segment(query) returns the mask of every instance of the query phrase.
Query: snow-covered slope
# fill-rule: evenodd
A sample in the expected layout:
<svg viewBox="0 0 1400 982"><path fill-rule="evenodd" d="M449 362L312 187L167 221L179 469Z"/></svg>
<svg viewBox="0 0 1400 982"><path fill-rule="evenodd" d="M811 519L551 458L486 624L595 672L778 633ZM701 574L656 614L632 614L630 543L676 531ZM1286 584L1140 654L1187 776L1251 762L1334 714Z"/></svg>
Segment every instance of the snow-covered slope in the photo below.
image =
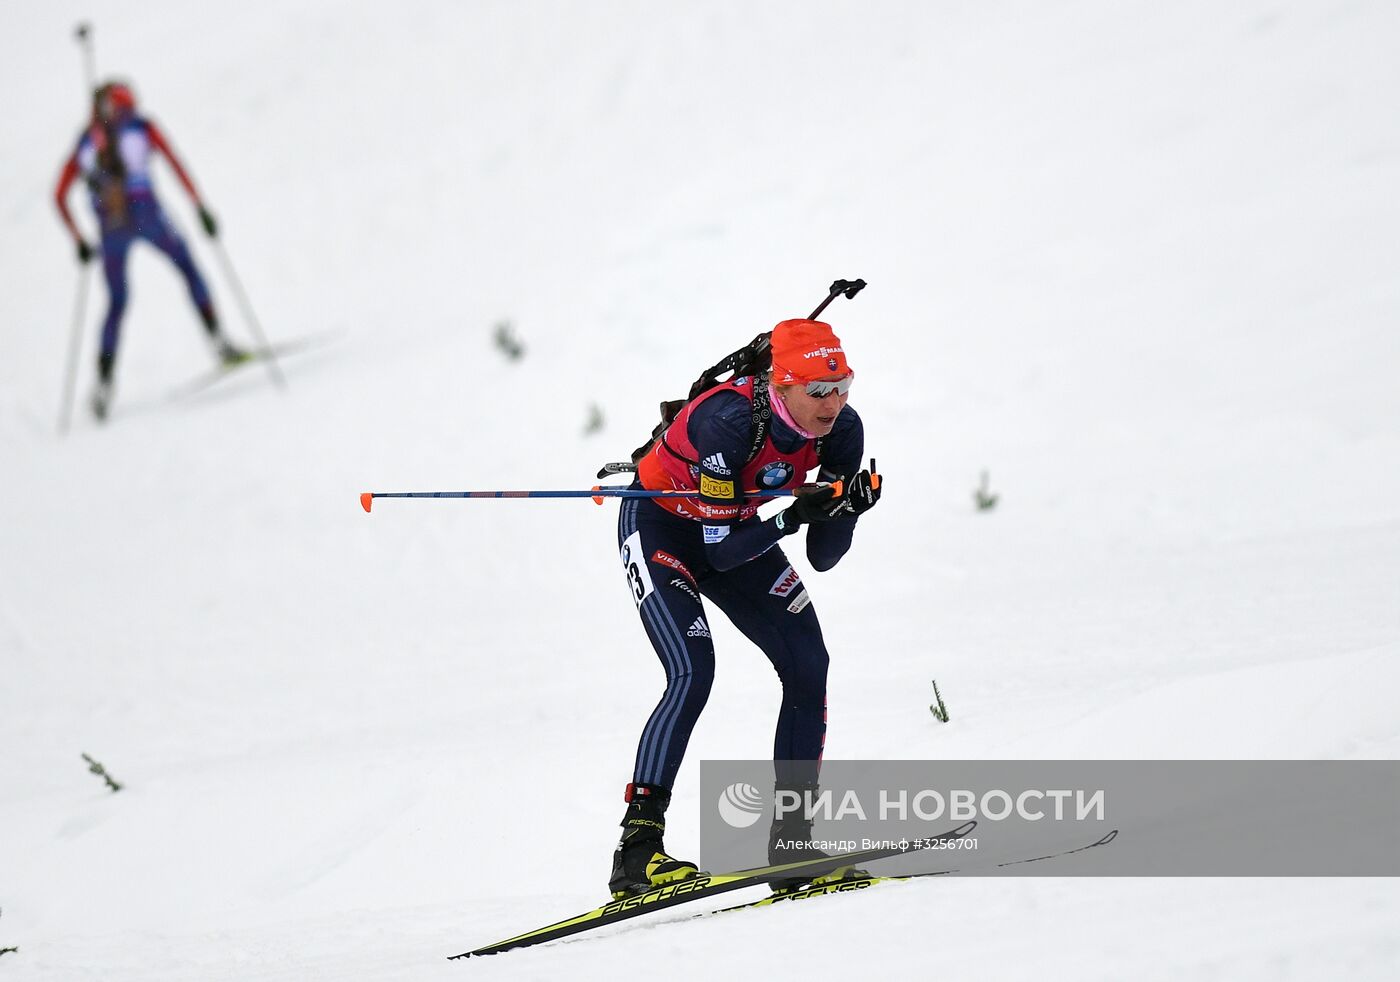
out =
<svg viewBox="0 0 1400 982"><path fill-rule="evenodd" d="M161 0L121 11L57 3L0 7L0 75L10 99L0 145L0 942L0 969L15 979L604 978L638 967L682 978L803 971L937 972L951 978L1391 978L1400 962L1400 891L1391 881L982 879L907 885L808 907L678 924L682 913L595 939L464 966L441 957L582 909L600 898L635 740L662 680L615 569L614 509L583 502L385 502L363 515L361 490L588 486L598 464L626 453L707 360L817 303L832 278L864 276L870 288L829 311L860 375L853 396L889 490L841 567L809 580L833 652L829 757L1396 757L1400 752L1400 403L1395 325L1400 311L1400 7L1376 3L736 4L437 3L399 12L364 2L210 8ZM251 371L181 405L163 396L208 361L178 279L153 251L135 251L114 421L54 436L76 273L48 193L84 112L73 24L94 15L100 71L127 75L191 164L264 326L275 339L335 331L336 342L287 362L285 395ZM670 842L681 853L695 844L696 760L765 754L777 695L771 669L725 623L715 623L721 670L680 781ZM195 244L232 329L248 337L211 251ZM489 341L496 321L510 319L530 350L511 365ZM103 290L91 283L80 392L87 390ZM82 770L84 751L129 786L114 796ZM970 496L984 467L1001 504L978 515ZM926 712L934 676L954 715L943 727ZM196 227L168 171L162 193L178 222ZM591 403L607 415L602 434L582 433Z"/></svg>

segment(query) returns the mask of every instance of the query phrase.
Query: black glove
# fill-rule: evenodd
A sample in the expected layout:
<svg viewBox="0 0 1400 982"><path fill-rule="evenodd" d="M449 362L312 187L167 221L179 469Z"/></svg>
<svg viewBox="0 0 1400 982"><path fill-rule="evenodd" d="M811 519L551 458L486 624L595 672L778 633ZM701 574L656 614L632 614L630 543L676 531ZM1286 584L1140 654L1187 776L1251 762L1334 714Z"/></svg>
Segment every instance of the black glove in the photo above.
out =
<svg viewBox="0 0 1400 982"><path fill-rule="evenodd" d="M777 525L784 535L795 533L802 524L828 521L839 516L848 509L845 498L837 498L835 486L805 485L796 489L794 504L776 516Z"/></svg>
<svg viewBox="0 0 1400 982"><path fill-rule="evenodd" d="M217 223L211 212L201 203L198 210L199 217L204 229L209 237L213 238L217 237Z"/></svg>
<svg viewBox="0 0 1400 982"><path fill-rule="evenodd" d="M850 512L855 515L860 515L872 508L878 502L881 492L881 480L873 457L870 463L870 471L862 470L846 483L844 499L847 503Z"/></svg>
<svg viewBox="0 0 1400 982"><path fill-rule="evenodd" d="M95 257L96 252L84 239L79 238L76 243L76 249L78 258L80 263L85 264Z"/></svg>

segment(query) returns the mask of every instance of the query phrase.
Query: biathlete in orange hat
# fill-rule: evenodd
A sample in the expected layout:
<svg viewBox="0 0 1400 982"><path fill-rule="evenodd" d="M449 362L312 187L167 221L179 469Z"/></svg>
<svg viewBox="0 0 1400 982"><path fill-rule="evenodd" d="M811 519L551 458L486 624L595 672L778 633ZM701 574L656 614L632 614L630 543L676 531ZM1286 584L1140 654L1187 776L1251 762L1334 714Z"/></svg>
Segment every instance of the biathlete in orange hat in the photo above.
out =
<svg viewBox="0 0 1400 982"><path fill-rule="evenodd" d="M774 742L776 789L802 792L816 786L825 735L827 654L815 608L800 576L790 564L779 542L807 525L806 554L815 570L829 571L849 549L858 517L879 502L880 477L862 468L863 432L860 418L847 402L853 376L841 342L826 322L787 319L772 331L772 371L721 383L690 400L639 464L636 488L699 491L696 498L623 500L618 531L621 560L645 630L666 670L666 689L642 731L609 884L614 897L624 897L697 874L696 864L667 855L663 842L665 810L692 730L705 705L713 680L715 657L704 599L711 602L767 656L781 679L782 699ZM745 489L770 490L799 487L819 467L819 479L834 486L797 496L791 506L765 521L756 516L761 499L745 497ZM810 841L811 823L788 817L775 823L770 834L770 862L783 863L809 857L809 852L777 844Z"/></svg>

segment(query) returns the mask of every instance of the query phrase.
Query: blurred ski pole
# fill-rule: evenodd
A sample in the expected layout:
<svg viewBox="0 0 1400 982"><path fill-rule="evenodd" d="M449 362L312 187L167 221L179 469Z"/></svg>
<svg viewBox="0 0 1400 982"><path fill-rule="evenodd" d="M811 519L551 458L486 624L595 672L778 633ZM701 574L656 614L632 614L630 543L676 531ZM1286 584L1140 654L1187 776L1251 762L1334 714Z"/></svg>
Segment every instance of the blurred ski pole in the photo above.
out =
<svg viewBox="0 0 1400 982"><path fill-rule="evenodd" d="M76 27L74 33L76 41L83 50L86 88L89 100L96 87L96 75L94 46L91 26L85 22L81 22Z"/></svg>
<svg viewBox="0 0 1400 982"><path fill-rule="evenodd" d="M79 264L79 278L70 333L58 428L59 434L64 436L68 432L71 422L78 359L81 346L81 336L85 311L89 277L87 264L84 262Z"/></svg>
<svg viewBox="0 0 1400 982"><path fill-rule="evenodd" d="M590 498L600 506L605 498L698 498L702 494L697 490L675 491L596 486L588 490L514 490L403 492L363 492L360 496L362 508L367 512L371 511L373 500L379 498L469 499L517 498ZM833 498L842 495L842 482L838 481L831 484L804 485L796 489L760 490L743 491L744 496L752 498L774 498L814 492L829 487L833 488Z"/></svg>
<svg viewBox="0 0 1400 982"><path fill-rule="evenodd" d="M260 349L264 352L270 375L278 388L286 390L287 385L274 353L254 313L250 303L225 249L217 235L217 226L209 212L201 207L200 217L224 272L225 277L234 293L244 317L248 324Z"/></svg>
<svg viewBox="0 0 1400 982"><path fill-rule="evenodd" d="M66 435L70 427L83 320L85 315L88 275L85 259L79 265L79 277L67 355L58 426L59 435ZM96 83L95 58L91 26L83 21L75 27L74 36L83 53L86 97L91 102Z"/></svg>

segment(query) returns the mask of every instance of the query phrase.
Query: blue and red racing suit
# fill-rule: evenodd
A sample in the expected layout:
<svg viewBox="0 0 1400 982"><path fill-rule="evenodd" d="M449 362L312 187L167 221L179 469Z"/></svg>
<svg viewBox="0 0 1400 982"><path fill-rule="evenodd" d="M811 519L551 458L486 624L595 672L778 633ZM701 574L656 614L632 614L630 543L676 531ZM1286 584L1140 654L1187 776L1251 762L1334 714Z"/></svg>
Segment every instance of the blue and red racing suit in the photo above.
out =
<svg viewBox="0 0 1400 982"><path fill-rule="evenodd" d="M82 237L65 201L72 185L81 176L89 187L91 202L99 222L103 268L109 292L109 305L102 329L101 352L104 357L114 357L119 338L120 325L128 297L126 269L128 251L137 238L149 242L168 257L182 273L193 302L207 326L214 324L214 316L209 289L193 262L189 248L164 213L154 193L150 170L153 153L164 154L191 198L200 205L200 197L190 177L157 126L142 116L131 114L107 128L96 122L83 132L61 172L54 196L62 219L76 241Z"/></svg>
<svg viewBox="0 0 1400 982"><path fill-rule="evenodd" d="M783 687L773 749L776 778L782 784L816 784L825 737L828 656L817 615L806 588L777 542L784 534L774 520L755 517L761 499L744 498L744 489L778 489L800 485L818 464L815 442L796 432L774 413L765 441L751 461L753 378L741 378L716 386L690 402L639 464L636 488L701 490L698 499L623 499L618 534L622 564L645 629L666 671L666 689L642 731L632 781L672 787L694 726L709 696L716 661L704 600L712 602L768 657ZM822 443L820 479L828 481L857 474L863 454L863 428L857 413L847 405ZM818 571L830 570L851 546L855 515L807 526L807 558Z"/></svg>

